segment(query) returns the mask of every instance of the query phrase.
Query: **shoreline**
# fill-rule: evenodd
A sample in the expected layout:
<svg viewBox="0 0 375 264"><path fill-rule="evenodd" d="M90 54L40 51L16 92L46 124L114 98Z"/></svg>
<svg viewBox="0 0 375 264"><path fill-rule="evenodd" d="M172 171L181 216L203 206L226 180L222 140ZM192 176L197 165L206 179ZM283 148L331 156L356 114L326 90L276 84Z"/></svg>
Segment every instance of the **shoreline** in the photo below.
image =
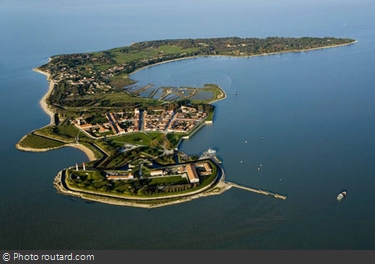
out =
<svg viewBox="0 0 375 264"><path fill-rule="evenodd" d="M55 114L49 107L47 103L47 100L50 95L54 89L55 83L54 81L50 79L50 74L47 72L42 71L37 68L33 68L33 71L37 72L46 76L47 81L49 82L48 89L46 93L42 98L40 101L40 105L46 114L50 116L50 125L54 123L54 114ZM50 57L49 62L51 59Z"/></svg>
<svg viewBox="0 0 375 264"><path fill-rule="evenodd" d="M78 190L74 190L68 189L64 186L63 181L63 170L58 172L54 179L53 184L59 193L66 195L83 199L89 201L113 205L122 206L126 206L140 208L148 208L146 209L157 208L187 202L200 198L205 197L216 195L219 195L225 192L235 186L235 184L230 182L225 182L225 175L223 174L219 181L212 189L209 187L205 190L201 191L197 193L185 196L183 195L177 195L173 198L161 198L162 201L158 203L147 203L147 199L142 202L137 202L137 199L133 200L120 197L101 195L97 195L93 193L82 192ZM154 199L152 200L156 201L159 199Z"/></svg>
<svg viewBox="0 0 375 264"><path fill-rule="evenodd" d="M64 146L53 148L40 149L34 148L28 148L22 147L19 143L28 135L24 135L21 139L16 145L15 147L20 150L30 152L46 152L46 151L59 149L65 147L72 147L80 150L83 151L89 160L89 161L93 161L97 159L93 151L83 145L71 143L63 145ZM33 71L45 75L48 82L48 89L44 96L42 98L39 103L41 107L46 114L50 116L50 121L49 125L55 124L54 123L54 117L55 113L50 109L47 103L48 98L54 89L55 83L54 81L50 79L50 74L37 68L33 68ZM50 57L48 62L52 61Z"/></svg>
<svg viewBox="0 0 375 264"><path fill-rule="evenodd" d="M88 148L81 144L71 143L63 145L59 147L51 148L39 148L41 149L33 148L27 148L23 147L18 143L14 146L19 150L29 152L36 152L34 153L43 152L47 152L47 151L60 149L66 147L72 147L80 150L85 153L85 154L89 160L90 161L94 161L97 159L94 152L92 151ZM20 141L27 136L26 134Z"/></svg>
<svg viewBox="0 0 375 264"><path fill-rule="evenodd" d="M358 40L354 40L353 42L343 44L339 44L328 46L312 48L299 50L294 50L275 52L258 54L250 55L199 55L181 58L178 58L170 60L160 62L142 67L128 74L129 79L133 74L134 74L144 69L151 67L156 66L167 63L180 61L181 60L195 59L205 57L221 57L242 58L248 58L266 56L283 54L284 53L297 53L311 51L323 49L333 48L347 46L354 44L358 42Z"/></svg>
<svg viewBox="0 0 375 264"><path fill-rule="evenodd" d="M84 152L88 158L90 162L91 161L95 161L97 159L95 155L95 153L85 146L81 144L73 143L69 144L67 144L63 146L72 147L78 149Z"/></svg>
<svg viewBox="0 0 375 264"><path fill-rule="evenodd" d="M121 206L125 206L141 208L157 208L191 201L200 198L223 194L225 192L233 187L254 193L261 194L283 200L287 199L287 196L264 190L243 186L233 182L225 181L226 176L222 167L221 170L221 174L217 182L210 186L205 187L203 190L194 192L188 195L180 194L172 195L172 197L156 198L149 199L145 198L129 198L108 194L108 195L101 193L99 194L92 191L85 191L74 189L76 188L71 189L63 182L65 175L64 170L59 171L54 179L53 184L59 193L70 196L79 198L90 201L107 204Z"/></svg>
<svg viewBox="0 0 375 264"><path fill-rule="evenodd" d="M251 57L264 56L273 55L277 55L285 53L296 53L312 51L317 50L333 48L340 47L348 46L354 44L358 42L356 39L355 41L348 43L343 44L339 44L328 46L312 48L299 50L281 51L279 52L265 53L257 55L243 56L241 57ZM237 56L240 57L242 56Z"/></svg>

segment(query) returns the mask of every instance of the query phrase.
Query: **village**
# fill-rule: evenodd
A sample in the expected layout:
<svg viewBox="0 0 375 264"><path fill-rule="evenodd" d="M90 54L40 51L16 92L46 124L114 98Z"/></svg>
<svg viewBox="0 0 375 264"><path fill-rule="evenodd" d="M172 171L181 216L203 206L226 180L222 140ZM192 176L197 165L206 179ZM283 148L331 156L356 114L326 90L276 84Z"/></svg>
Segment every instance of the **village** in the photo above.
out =
<svg viewBox="0 0 375 264"><path fill-rule="evenodd" d="M176 110L168 110L162 109L158 110L142 111L137 108L130 112L120 112L106 113L105 116L107 122L93 124L88 121L90 116L83 115L73 120L72 123L78 128L86 132L92 137L101 137L105 135L116 135L142 131L149 132L157 132L172 133L170 132L186 133L190 132L207 118L208 114L202 110L198 110L197 108L188 106L182 106Z"/></svg>

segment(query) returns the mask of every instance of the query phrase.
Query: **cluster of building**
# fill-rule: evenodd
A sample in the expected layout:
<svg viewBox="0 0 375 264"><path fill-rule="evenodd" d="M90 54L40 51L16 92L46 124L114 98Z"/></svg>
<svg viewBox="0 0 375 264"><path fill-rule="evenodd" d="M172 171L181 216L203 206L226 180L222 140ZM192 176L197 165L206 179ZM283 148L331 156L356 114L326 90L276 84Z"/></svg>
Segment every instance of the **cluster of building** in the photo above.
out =
<svg viewBox="0 0 375 264"><path fill-rule="evenodd" d="M138 108L135 109L131 112L118 112L105 114L107 122L100 124L92 124L87 121L88 119L82 116L74 120L73 124L77 127L91 134L92 135L99 136L103 133L112 131L114 135L141 131L156 131L179 132L189 132L207 117L207 113L192 107L183 106L176 111L160 109L161 110L155 110L149 111L145 110L141 112Z"/></svg>
<svg viewBox="0 0 375 264"><path fill-rule="evenodd" d="M190 131L199 124L207 117L207 113L200 111L195 108L192 107L182 106L176 113L173 117L173 118L170 122L168 129L169 132L186 132Z"/></svg>
<svg viewBox="0 0 375 264"><path fill-rule="evenodd" d="M200 181L200 177L208 176L212 174L212 169L211 165L207 162L203 162L191 163L184 165L177 166L174 170L168 173L167 173L165 169L159 169L150 171L150 176L153 177L160 177L170 175L181 175L181 177L187 177L190 183L199 183Z"/></svg>
<svg viewBox="0 0 375 264"><path fill-rule="evenodd" d="M134 112L124 113L126 112L107 113L106 116L109 121L109 124L114 134L123 134L129 132L136 132L140 130L140 126L139 122L140 118L140 113L139 109L135 108Z"/></svg>
<svg viewBox="0 0 375 264"><path fill-rule="evenodd" d="M64 67L59 70L60 74L54 77L54 81L57 83L63 80L69 85L74 86L80 85L86 87L85 92L87 94L95 94L99 91L102 92L106 90L110 90L112 87L103 80L97 76L96 72L91 68L86 69L88 74L94 74L90 77L83 76L74 68L70 68ZM99 72L99 76L103 77L108 77L105 72ZM70 95L72 96L75 94L71 93Z"/></svg>
<svg viewBox="0 0 375 264"><path fill-rule="evenodd" d="M131 171L130 172L124 173L116 173L118 172L108 173L106 176L107 180L130 180L134 179L134 176Z"/></svg>
<svg viewBox="0 0 375 264"><path fill-rule="evenodd" d="M203 177L208 176L212 174L212 168L210 164L206 161L191 163L174 167L174 169L167 172L167 168L159 169L155 169L150 171L150 177L166 177L170 175L174 176L179 175L182 177L187 177L190 183L200 183L200 176ZM106 171L106 176L107 180L132 180L135 178L133 174L131 169L127 170L121 171ZM82 170L86 170L84 162L82 165ZM79 167L76 163L76 171L79 171Z"/></svg>
<svg viewBox="0 0 375 264"><path fill-rule="evenodd" d="M174 176L179 175L182 177L187 177L190 183L200 183L200 177L208 176L212 174L212 169L211 165L207 162L198 162L196 163L190 163L185 165L181 165L176 167L172 170L167 170L166 168L160 169L155 169L150 171L150 177L167 177L172 175ZM124 173L120 173L108 172L106 178L109 180L128 180L135 179L131 171Z"/></svg>
<svg viewBox="0 0 375 264"><path fill-rule="evenodd" d="M141 59L130 63L126 63L115 65L108 69L104 70L97 70L95 66L86 66L84 65L108 64L109 60L106 56L100 57L91 56L87 54L66 55L68 60L78 60L81 62L80 67L73 66L73 67L66 65L58 68L58 74L54 75L54 81L57 83L64 80L65 82L73 87L79 85L83 85L86 89L84 90L85 94L95 94L99 92L102 93L112 89L113 87L107 81L116 76L126 73L132 72L134 69L165 60L161 52L162 55L147 59ZM63 64L65 64L65 60L62 58ZM184 56L187 54L182 54L179 56ZM74 96L73 92L69 95ZM85 77L90 75L90 77Z"/></svg>
<svg viewBox="0 0 375 264"><path fill-rule="evenodd" d="M123 134L132 132L136 132L140 130L140 124L139 122L140 118L140 114L139 109L135 109L134 112L127 112L129 113L121 112L109 113L105 114L106 119L109 121L101 124L98 123L94 124L89 123L86 118L82 116L73 120L73 124L77 127L93 135L99 136L103 133L111 132L116 135L119 134Z"/></svg>
<svg viewBox="0 0 375 264"><path fill-rule="evenodd" d="M162 110L146 111L147 110L143 111L143 130L146 131L165 131L167 128L170 121L173 116L174 112L173 110Z"/></svg>

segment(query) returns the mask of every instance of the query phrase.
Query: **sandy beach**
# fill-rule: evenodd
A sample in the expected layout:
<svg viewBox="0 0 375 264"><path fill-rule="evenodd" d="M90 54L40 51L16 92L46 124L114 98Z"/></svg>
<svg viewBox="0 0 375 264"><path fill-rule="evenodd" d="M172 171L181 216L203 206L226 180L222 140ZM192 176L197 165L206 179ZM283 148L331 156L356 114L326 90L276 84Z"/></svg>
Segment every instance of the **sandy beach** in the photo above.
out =
<svg viewBox="0 0 375 264"><path fill-rule="evenodd" d="M88 161L93 161L97 159L93 151L92 151L88 148L81 144L68 144L64 146L66 146L73 147L78 149L84 152L88 158L90 160Z"/></svg>
<svg viewBox="0 0 375 264"><path fill-rule="evenodd" d="M22 147L18 142L15 146L17 149L28 152L45 152L47 151L59 149L63 147L72 147L80 150L84 152L90 161L93 161L97 159L93 151L83 145L79 144L72 144L74 143L64 145L60 147L50 148L43 148L39 149L33 148L28 148ZM22 140L23 139L19 140L22 141Z"/></svg>
<svg viewBox="0 0 375 264"><path fill-rule="evenodd" d="M40 102L40 104L42 108L50 117L50 124L53 124L54 114L54 112L48 107L47 100L53 90L55 84L54 81L50 80L50 74L46 72L40 70L36 68L33 69L33 70L46 76L47 80L49 83L48 91L47 92L43 97Z"/></svg>

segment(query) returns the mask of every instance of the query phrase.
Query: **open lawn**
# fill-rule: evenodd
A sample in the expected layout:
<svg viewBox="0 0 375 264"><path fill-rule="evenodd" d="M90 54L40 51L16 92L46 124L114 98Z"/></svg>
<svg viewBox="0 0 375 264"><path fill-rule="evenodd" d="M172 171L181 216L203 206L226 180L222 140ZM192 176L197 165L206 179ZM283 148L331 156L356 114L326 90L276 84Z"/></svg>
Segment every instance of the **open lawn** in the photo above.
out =
<svg viewBox="0 0 375 264"><path fill-rule="evenodd" d="M142 132L133 132L135 133L131 133L123 135L112 137L108 139L109 142L115 146L122 147L126 144L137 145L149 145L152 139L154 139L156 135L150 135L146 133ZM157 133L160 134L162 133Z"/></svg>
<svg viewBox="0 0 375 264"><path fill-rule="evenodd" d="M177 54L193 52L200 50L197 48L193 48L183 49L182 47L171 45L162 45L164 46L154 47L150 47L140 51L130 52L128 53L120 52L120 49L116 49L112 50L112 54L114 55L114 59L118 64L125 63L129 63L130 61L134 61L144 59L149 59L168 54Z"/></svg>
<svg viewBox="0 0 375 264"><path fill-rule="evenodd" d="M154 185L158 185L179 184L184 184L188 183L188 180L185 178L180 177L182 176L173 176L167 177L169 176L165 176L163 177L157 177L149 178L149 184L150 186Z"/></svg>
<svg viewBox="0 0 375 264"><path fill-rule="evenodd" d="M28 134L23 140L19 142L20 146L24 148L42 149L55 148L60 147L64 145L64 143L54 140L43 137L36 135L32 134Z"/></svg>
<svg viewBox="0 0 375 264"><path fill-rule="evenodd" d="M119 75L112 77L110 82L112 86L114 86L116 88L123 88L123 87L131 85L135 83L135 81L129 78L127 74L123 74L125 75Z"/></svg>

